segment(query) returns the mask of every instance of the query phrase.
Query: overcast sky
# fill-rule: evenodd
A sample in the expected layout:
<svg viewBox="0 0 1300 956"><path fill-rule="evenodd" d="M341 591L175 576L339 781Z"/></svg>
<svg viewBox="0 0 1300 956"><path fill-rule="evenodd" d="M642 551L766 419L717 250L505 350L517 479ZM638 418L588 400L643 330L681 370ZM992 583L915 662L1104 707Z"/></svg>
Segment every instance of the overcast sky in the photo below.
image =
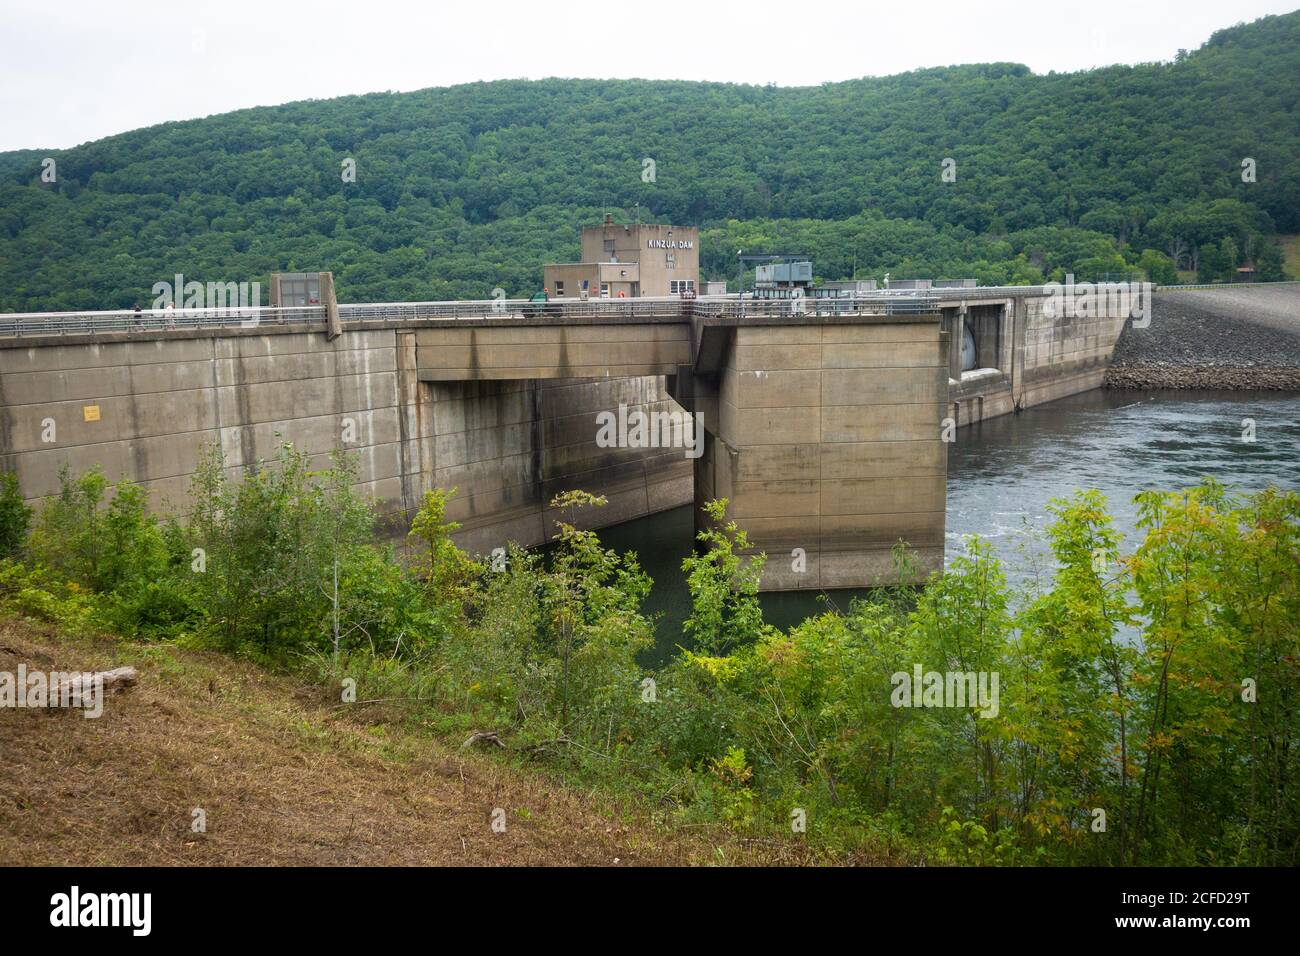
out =
<svg viewBox="0 0 1300 956"><path fill-rule="evenodd" d="M1196 48L1216 29L1294 8L1297 0L894 0L812 0L736 3L729 0L478 0L450 3L439 0L50 0L0 0L0 149L64 147L164 121L193 118L245 107L384 90L404 91L481 80L547 76L681 79L805 85L949 64L996 61L1022 62L1036 72L1171 59L1179 48Z"/></svg>

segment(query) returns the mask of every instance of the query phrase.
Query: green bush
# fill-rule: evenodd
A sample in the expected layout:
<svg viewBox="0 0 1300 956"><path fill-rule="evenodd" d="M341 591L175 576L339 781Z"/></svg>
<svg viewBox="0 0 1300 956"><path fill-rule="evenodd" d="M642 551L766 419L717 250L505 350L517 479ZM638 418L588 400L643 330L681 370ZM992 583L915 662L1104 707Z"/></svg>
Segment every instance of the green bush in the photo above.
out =
<svg viewBox="0 0 1300 956"><path fill-rule="evenodd" d="M73 478L65 468L60 475L60 492L36 517L26 549L35 565L49 569L57 578L103 595L97 603L100 624L111 630L131 636L162 636L197 625L203 615L194 602L182 570L184 533L174 521L162 524L148 512L147 494L139 486L124 480L112 486L98 468Z"/></svg>
<svg viewBox="0 0 1300 956"><path fill-rule="evenodd" d="M330 469L313 473L306 455L284 443L274 461L263 460L237 483L230 480L218 447L206 449L193 480L190 532L200 564L194 576L194 589L206 611L209 631L222 647L281 658L322 645L328 638L321 626L330 618L336 565L369 540L375 522L370 507L355 492L355 462L338 455Z"/></svg>
<svg viewBox="0 0 1300 956"><path fill-rule="evenodd" d="M73 634L83 634L98 630L102 612L101 606L95 595L73 582L63 580L43 567L30 568L9 559L0 559L0 606L11 612L56 624Z"/></svg>
<svg viewBox="0 0 1300 956"><path fill-rule="evenodd" d="M733 522L726 521L726 498L704 504L710 526L697 535L701 552L685 558L682 565L692 598L692 610L683 627L697 649L712 652L728 650L753 640L764 630L758 592L765 556L744 557L742 553L749 548L748 535Z"/></svg>
<svg viewBox="0 0 1300 956"><path fill-rule="evenodd" d="M68 628L166 636L198 630L233 650L286 661L303 659L331 684L353 677L360 700L409 700L429 725L451 732L494 729L516 750L612 788L639 791L687 819L789 836L792 817L807 820L803 838L821 846L945 864L1291 864L1300 863L1300 779L1290 758L1300 742L1300 495L1271 489L1238 501L1210 481L1188 492L1138 494L1140 540L1127 550L1096 491L1052 503L1048 538L1057 570L1021 595L1014 594L990 545L975 538L920 590L881 591L782 631L764 623L756 592L763 561L717 501L698 553L683 563L693 604L687 629L695 644L658 671L641 667L636 656L651 643L651 623L641 609L650 583L634 556L605 549L582 515L605 500L576 491L558 496L555 543L542 553L511 546L493 560L473 561L453 544L448 491L428 494L410 536L420 546L413 569L370 541L372 517L346 460L318 473L287 445L276 459L233 486L214 453L200 469L189 526L148 516L142 491L126 482L111 489L98 471L64 481L61 494L36 517L26 547L32 566L0 559L0 605ZM996 707L902 700L916 670L998 677Z"/></svg>
<svg viewBox="0 0 1300 956"><path fill-rule="evenodd" d="M0 558L13 558L19 555L26 541L31 514L31 509L24 504L16 474L4 472L0 474Z"/></svg>

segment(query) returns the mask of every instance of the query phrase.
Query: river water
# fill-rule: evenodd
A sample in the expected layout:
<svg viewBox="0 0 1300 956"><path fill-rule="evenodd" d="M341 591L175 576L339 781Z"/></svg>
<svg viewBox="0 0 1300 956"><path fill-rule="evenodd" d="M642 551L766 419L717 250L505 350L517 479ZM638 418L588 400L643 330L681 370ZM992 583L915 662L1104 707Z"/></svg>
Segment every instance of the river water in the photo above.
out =
<svg viewBox="0 0 1300 956"><path fill-rule="evenodd" d="M1171 489L1189 487L1208 475L1242 492L1260 489L1271 483L1300 491L1300 395L1274 392L1151 392L1095 390L961 429L949 451L946 560L951 561L967 535L979 534L993 543L1012 582L1025 579L1048 554L1041 533L1049 522L1048 502L1085 487L1105 493L1116 525L1131 546L1137 536L1134 494L1148 488ZM681 626L689 610L689 595L679 566L690 551L693 531L691 509L684 507L601 531L606 546L634 551L655 582L645 610L658 616L656 646L646 662L664 662L683 639ZM782 629L829 607L845 608L855 591L768 593L761 596L766 619ZM1243 441L1244 419L1254 420L1254 442Z"/></svg>

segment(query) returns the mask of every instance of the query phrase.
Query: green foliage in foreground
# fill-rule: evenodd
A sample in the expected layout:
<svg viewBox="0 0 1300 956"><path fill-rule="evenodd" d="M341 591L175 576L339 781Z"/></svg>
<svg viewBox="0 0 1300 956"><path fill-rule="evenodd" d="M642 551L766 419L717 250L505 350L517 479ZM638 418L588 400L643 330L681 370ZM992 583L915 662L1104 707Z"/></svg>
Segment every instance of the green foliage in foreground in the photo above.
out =
<svg viewBox="0 0 1300 956"><path fill-rule="evenodd" d="M705 277L736 279L736 252L811 254L820 277L977 277L983 282L1021 283L1140 270L1163 282L1176 265L1213 282L1253 259L1262 278L1281 276L1274 234L1300 232L1300 117L1294 92L1300 71L1300 11L1223 29L1173 61L1041 75L1014 63L967 64L805 87L638 80L514 80L300 102L154 126L61 150L0 154L0 310L107 309L150 304L153 284L180 274L199 282L258 281L274 271L333 270L341 302L487 298L497 286L516 296L539 291L543 262L572 261L579 253L578 225L599 222L603 213L702 227L700 249ZM57 181L41 181L46 157L57 161ZM356 181L342 181L341 163L355 160ZM956 180L940 178L944 159L955 161ZM641 178L647 157L657 162L653 182ZM779 37L760 56L787 55ZM1254 181L1242 180L1245 158L1256 162Z"/></svg>
<svg viewBox="0 0 1300 956"><path fill-rule="evenodd" d="M31 512L24 502L16 475L8 472L0 473L0 558L15 556L21 548L26 538Z"/></svg>
<svg viewBox="0 0 1300 956"><path fill-rule="evenodd" d="M746 559L744 533L726 519L724 501L710 504L712 526L685 567L694 604L688 629L695 646L658 671L638 664L653 627L640 608L651 584L634 556L605 549L582 516L604 500L576 491L559 496L555 546L543 555L511 547L504 556L475 563L453 544L445 491L431 492L412 526L413 562L370 544L371 514L353 489L347 460L318 472L289 447L232 488L214 453L199 473L188 527L146 515L140 490L125 482L111 489L97 472L64 480L64 492L36 517L20 562L0 559L0 606L69 628L198 641L311 671L332 684L353 677L360 701L408 697L413 717L446 734L495 729L514 752L609 788L640 791L669 816L881 857L963 864L1297 864L1300 853L1300 496L1271 489L1238 501L1211 482L1188 491L1139 494L1141 540L1126 550L1096 491L1055 503L1048 533L1057 569L1050 581L1013 594L989 545L976 539L920 592L885 592L782 631L764 623L756 598L758 560ZM946 676L913 699L913 674Z"/></svg>

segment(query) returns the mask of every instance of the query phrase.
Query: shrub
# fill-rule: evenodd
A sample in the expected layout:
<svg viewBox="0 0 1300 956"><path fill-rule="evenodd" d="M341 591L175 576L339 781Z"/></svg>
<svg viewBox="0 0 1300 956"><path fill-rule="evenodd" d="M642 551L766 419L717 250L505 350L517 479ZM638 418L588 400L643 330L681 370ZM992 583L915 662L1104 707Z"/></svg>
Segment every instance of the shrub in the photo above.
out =
<svg viewBox="0 0 1300 956"><path fill-rule="evenodd" d="M749 548L748 536L734 521L726 522L726 498L706 503L703 508L712 525L696 535L703 552L684 558L683 565L692 601L692 610L683 627L697 649L712 653L721 653L753 640L765 630L758 598L759 583L766 558L762 554L747 558L740 553Z"/></svg>
<svg viewBox="0 0 1300 956"><path fill-rule="evenodd" d="M0 558L10 558L19 556L26 540L32 510L24 503L17 478L13 473L3 472L0 476Z"/></svg>
<svg viewBox="0 0 1300 956"><path fill-rule="evenodd" d="M73 634L81 634L98 630L100 607L95 595L75 583L61 580L44 568L30 568L9 559L0 559L0 607L13 612L53 623Z"/></svg>
<svg viewBox="0 0 1300 956"><path fill-rule="evenodd" d="M204 571L195 575L195 589L207 611L209 630L223 647L279 657L319 645L325 637L322 630L332 598L336 564L370 538L374 521L370 507L354 491L355 463L343 455L336 456L332 467L318 473L310 470L307 456L285 443L274 461L263 460L237 483L229 480L219 448L209 446L198 465L192 487L193 510L190 526L193 542L203 555Z"/></svg>

